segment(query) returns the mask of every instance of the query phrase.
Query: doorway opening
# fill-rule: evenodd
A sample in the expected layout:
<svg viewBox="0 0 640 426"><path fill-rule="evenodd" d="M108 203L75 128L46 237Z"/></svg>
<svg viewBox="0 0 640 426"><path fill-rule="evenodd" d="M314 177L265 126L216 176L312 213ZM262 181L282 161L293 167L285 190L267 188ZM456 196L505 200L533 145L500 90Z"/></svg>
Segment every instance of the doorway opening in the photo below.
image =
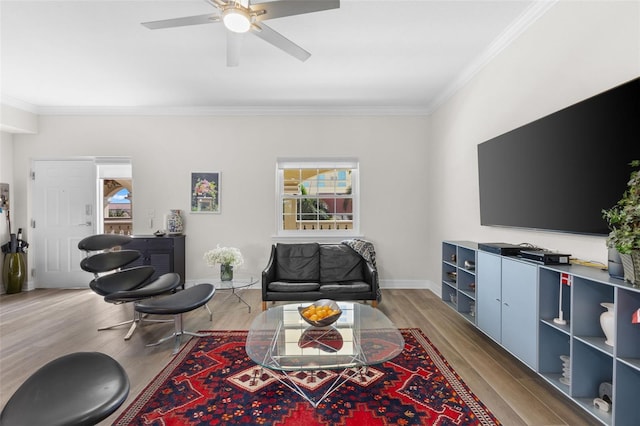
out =
<svg viewBox="0 0 640 426"><path fill-rule="evenodd" d="M133 226L133 204L132 171L131 164L129 159L97 159L98 185L97 191L98 197L98 210L99 215L97 223L97 233L109 233L127 235L131 235Z"/></svg>
<svg viewBox="0 0 640 426"><path fill-rule="evenodd" d="M132 231L133 217L131 183L131 179L102 179L103 193L102 211L103 215L102 225L103 225L102 233L108 233L126 235L131 235Z"/></svg>

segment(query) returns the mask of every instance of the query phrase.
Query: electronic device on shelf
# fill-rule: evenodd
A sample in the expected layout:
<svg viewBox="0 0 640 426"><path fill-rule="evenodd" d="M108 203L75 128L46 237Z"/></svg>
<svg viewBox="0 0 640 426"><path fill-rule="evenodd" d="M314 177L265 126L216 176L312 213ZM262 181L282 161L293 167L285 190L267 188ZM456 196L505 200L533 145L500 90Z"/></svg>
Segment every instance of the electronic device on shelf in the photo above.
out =
<svg viewBox="0 0 640 426"><path fill-rule="evenodd" d="M570 254L563 254L546 250L520 250L520 256L525 259L531 260L537 262L547 265L551 265L570 264Z"/></svg>
<svg viewBox="0 0 640 426"><path fill-rule="evenodd" d="M480 250L504 256L516 256L520 254L521 250L526 249L523 246L505 243L498 242L496 243L478 243L478 247Z"/></svg>

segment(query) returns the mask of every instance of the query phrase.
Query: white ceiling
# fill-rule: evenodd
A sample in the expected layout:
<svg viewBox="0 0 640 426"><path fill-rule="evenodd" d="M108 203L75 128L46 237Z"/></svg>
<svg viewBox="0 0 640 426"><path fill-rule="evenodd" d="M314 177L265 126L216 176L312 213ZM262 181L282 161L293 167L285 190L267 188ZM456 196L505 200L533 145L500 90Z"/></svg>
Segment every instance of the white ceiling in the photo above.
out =
<svg viewBox="0 0 640 426"><path fill-rule="evenodd" d="M238 67L227 67L225 28L219 23L149 31L139 23L143 22L216 12L205 0L105 1L90 0L60 1L1 0L1 87L3 103L42 113L58 111L219 109L226 111L260 109L389 109L426 113L452 93L553 3L546 1L460 1L342 0L339 9L269 20L268 25L313 54L306 62L301 62L251 34L245 35Z"/></svg>

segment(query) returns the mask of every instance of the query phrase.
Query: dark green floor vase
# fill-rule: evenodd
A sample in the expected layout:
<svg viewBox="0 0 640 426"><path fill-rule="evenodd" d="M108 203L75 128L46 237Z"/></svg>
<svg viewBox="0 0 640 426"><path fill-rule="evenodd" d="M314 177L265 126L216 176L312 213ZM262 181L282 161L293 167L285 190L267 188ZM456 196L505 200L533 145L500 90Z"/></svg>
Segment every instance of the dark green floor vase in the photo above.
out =
<svg viewBox="0 0 640 426"><path fill-rule="evenodd" d="M4 258L3 271L3 280L5 288L7 294L12 294L21 292L26 276L26 267L24 253L19 252L15 253L6 253Z"/></svg>

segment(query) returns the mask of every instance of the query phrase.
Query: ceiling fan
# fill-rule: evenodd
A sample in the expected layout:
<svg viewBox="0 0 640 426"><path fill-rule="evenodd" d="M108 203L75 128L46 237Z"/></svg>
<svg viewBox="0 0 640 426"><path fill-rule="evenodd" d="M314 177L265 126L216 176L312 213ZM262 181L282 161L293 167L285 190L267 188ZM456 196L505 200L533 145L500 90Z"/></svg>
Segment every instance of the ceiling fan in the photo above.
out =
<svg viewBox="0 0 640 426"><path fill-rule="evenodd" d="M237 66L239 62L240 47L242 39L245 33L249 32L300 60L304 61L312 55L305 50L265 24L265 20L339 8L340 0L280 0L251 4L251 0L205 0L217 9L216 13L163 20L146 22L141 24L150 29L159 29L183 26L215 23L222 22L227 30L227 66Z"/></svg>

